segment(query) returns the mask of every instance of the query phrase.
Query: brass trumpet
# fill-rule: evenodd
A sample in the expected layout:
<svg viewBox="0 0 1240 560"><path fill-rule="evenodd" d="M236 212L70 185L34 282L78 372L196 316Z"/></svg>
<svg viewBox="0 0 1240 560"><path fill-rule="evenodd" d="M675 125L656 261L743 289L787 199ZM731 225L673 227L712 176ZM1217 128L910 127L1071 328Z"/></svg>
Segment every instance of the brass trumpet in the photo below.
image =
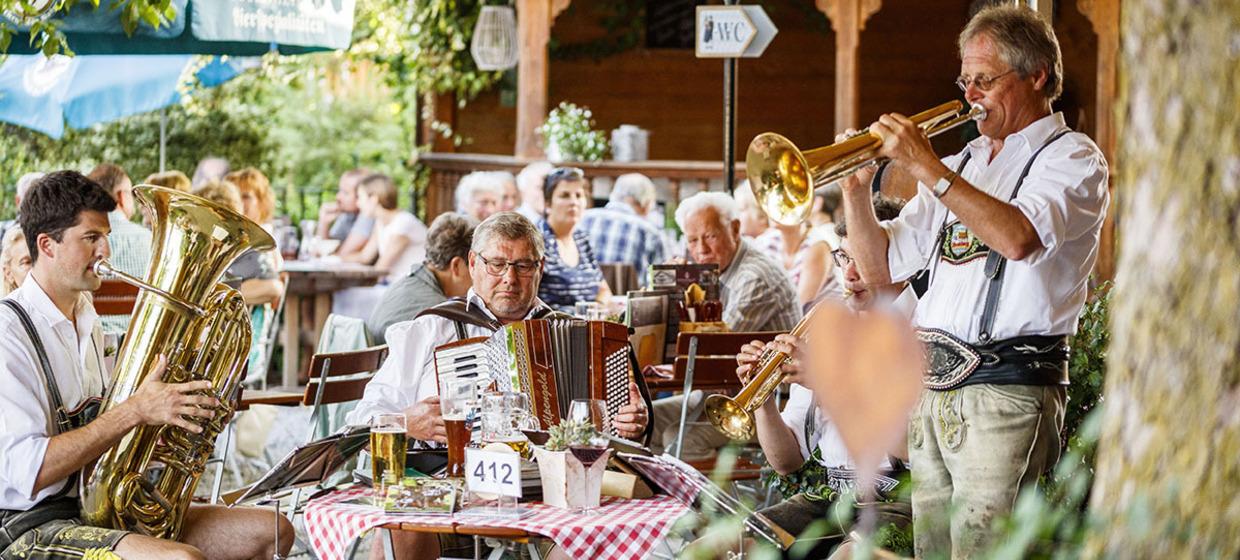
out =
<svg viewBox="0 0 1240 560"><path fill-rule="evenodd" d="M811 210L814 190L849 176L860 168L884 160L876 153L882 144L881 139L867 128L848 138L834 144L805 151L799 150L794 143L781 135L771 132L760 134L752 140L746 156L747 176L758 204L770 219L785 225L799 224L807 218ZM910 118L930 138L972 120L985 120L986 110L976 103L965 112L963 102L955 100L914 115Z"/></svg>
<svg viewBox="0 0 1240 560"><path fill-rule="evenodd" d="M751 439L755 432L753 412L760 408L782 382L785 377L781 367L791 356L768 345L763 351L751 372L750 380L733 399L718 393L707 397L704 403L704 411L711 422L719 431L733 440L741 441ZM811 319L818 307L814 306L789 333L798 338L803 336Z"/></svg>
<svg viewBox="0 0 1240 560"><path fill-rule="evenodd" d="M785 137L771 132L760 134L751 142L746 158L747 175L759 206L770 219L785 225L801 224L810 214L815 189L845 178L864 166L884 160L877 152L883 143L878 136L867 129L837 143L803 152ZM712 424L722 433L735 440L746 440L753 437L755 428L753 414L781 384L784 378L781 367L791 356L768 347L760 356L751 379L734 398L713 394L705 400L705 411ZM963 102L955 100L909 117L930 138L972 120L985 120L987 110L975 103L965 112ZM811 310L791 331L791 335L801 338L816 308Z"/></svg>

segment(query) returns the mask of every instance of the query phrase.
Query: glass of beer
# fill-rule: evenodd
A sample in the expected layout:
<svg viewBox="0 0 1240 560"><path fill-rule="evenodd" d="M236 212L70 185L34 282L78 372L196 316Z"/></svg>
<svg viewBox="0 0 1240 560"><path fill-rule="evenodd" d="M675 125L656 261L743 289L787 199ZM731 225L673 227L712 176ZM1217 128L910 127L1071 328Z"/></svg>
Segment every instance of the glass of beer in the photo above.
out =
<svg viewBox="0 0 1240 560"><path fill-rule="evenodd" d="M448 454L447 477L464 477L465 448L470 442L471 435L468 420L477 399L477 381L473 379L449 379L442 383L440 389L441 413L446 427Z"/></svg>
<svg viewBox="0 0 1240 560"><path fill-rule="evenodd" d="M384 494L387 485L399 483L404 476L407 446L407 432L405 414L378 414L373 417L370 426L370 445L372 464L372 477L373 487L381 499Z"/></svg>

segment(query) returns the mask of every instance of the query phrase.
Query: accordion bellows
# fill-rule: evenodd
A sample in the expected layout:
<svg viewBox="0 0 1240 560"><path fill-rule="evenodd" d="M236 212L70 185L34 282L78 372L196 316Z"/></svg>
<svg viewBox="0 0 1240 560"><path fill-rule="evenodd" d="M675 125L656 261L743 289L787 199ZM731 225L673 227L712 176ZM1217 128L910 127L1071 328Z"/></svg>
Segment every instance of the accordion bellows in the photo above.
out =
<svg viewBox="0 0 1240 560"><path fill-rule="evenodd" d="M605 400L608 418L613 418L620 408L628 403L628 388L634 374L630 365L628 329L619 323L571 319L535 319L508 324L489 337L470 338L437 347L433 356L439 383L459 376L493 380L495 390L521 392L528 396L535 415L544 430L559 423L573 399L588 398Z"/></svg>

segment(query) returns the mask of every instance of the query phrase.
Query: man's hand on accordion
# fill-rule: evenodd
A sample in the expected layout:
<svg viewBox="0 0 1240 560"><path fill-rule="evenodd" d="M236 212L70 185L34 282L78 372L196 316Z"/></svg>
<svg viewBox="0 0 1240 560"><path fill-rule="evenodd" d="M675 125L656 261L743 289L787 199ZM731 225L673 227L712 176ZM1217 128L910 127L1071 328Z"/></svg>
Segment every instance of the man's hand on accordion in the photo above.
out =
<svg viewBox="0 0 1240 560"><path fill-rule="evenodd" d="M414 404L405 411L407 422L407 433L409 437L424 441L433 441L443 444L447 444L446 428L441 411L440 400L438 396L432 396Z"/></svg>
<svg viewBox="0 0 1240 560"><path fill-rule="evenodd" d="M648 423L648 413L645 403L635 382L629 382L629 393L630 403L620 408L612 423L618 435L627 439L636 440L642 436Z"/></svg>

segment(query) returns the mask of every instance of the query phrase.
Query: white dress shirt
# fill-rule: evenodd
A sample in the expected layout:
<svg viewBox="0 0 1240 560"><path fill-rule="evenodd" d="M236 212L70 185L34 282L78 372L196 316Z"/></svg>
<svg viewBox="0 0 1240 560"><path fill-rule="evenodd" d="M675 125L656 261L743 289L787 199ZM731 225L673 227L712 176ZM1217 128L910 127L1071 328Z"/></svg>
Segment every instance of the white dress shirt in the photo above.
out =
<svg viewBox="0 0 1240 560"><path fill-rule="evenodd" d="M821 458L820 464L829 468L855 469L855 465L836 424L817 407L812 389L793 383L789 389L789 397L781 413L781 418L785 424L795 434L803 460L810 460L812 447L819 447ZM911 318L917 305L917 298L911 287L906 287L895 300L888 302L875 302L875 305L887 307L902 317ZM890 462L885 458L880 465L880 469L891 469Z"/></svg>
<svg viewBox="0 0 1240 560"><path fill-rule="evenodd" d="M0 338L0 473L0 509L25 510L62 489L64 482L53 484L36 493L34 485L51 436L54 432L54 416L36 352L16 314L5 305L0 310L0 327L7 335ZM9 296L22 305L33 322L45 348L64 406L70 411L88 398L102 396L111 379L104 365L102 334L97 324L97 316L88 297L81 293L75 308L75 321L70 321L54 304L38 283L33 274Z"/></svg>
<svg viewBox="0 0 1240 560"><path fill-rule="evenodd" d="M434 350L437 346L456 341L458 337L454 321L437 315L426 315L412 320L394 324L385 331L385 339L389 347L389 355L379 370L367 385L362 399L345 420L351 425L365 425L377 413L401 413L414 404L429 397L438 395L437 375L433 364ZM465 323L464 327L467 337L490 337L494 331L485 327ZM496 319L472 288L467 292L467 306L477 306L489 317ZM535 304L527 315L527 319L547 305L535 298Z"/></svg>
<svg viewBox="0 0 1240 560"><path fill-rule="evenodd" d="M1085 134L1072 132L1056 140L1039 155L1012 204L1030 221L1043 247L1022 261L1008 261L992 333L994 341L1024 335L1070 335L1076 332L1077 317L1087 295L1087 281L1096 259L1100 230L1109 200L1107 163L1098 147ZM984 273L985 257L955 265L939 256L939 233L943 226L958 219L923 184L897 219L883 224L889 238L888 260L892 280L903 281L929 265L933 275L929 289L920 301L913 321L917 327L942 329L963 340L977 344L988 281ZM1054 113L1005 138L1002 150L991 160L992 139L982 136L967 145L972 157L959 175L981 191L1008 203L1020 173L1036 150L1060 130L1066 129L1061 113ZM956 169L962 156L955 155L942 159L949 168Z"/></svg>

